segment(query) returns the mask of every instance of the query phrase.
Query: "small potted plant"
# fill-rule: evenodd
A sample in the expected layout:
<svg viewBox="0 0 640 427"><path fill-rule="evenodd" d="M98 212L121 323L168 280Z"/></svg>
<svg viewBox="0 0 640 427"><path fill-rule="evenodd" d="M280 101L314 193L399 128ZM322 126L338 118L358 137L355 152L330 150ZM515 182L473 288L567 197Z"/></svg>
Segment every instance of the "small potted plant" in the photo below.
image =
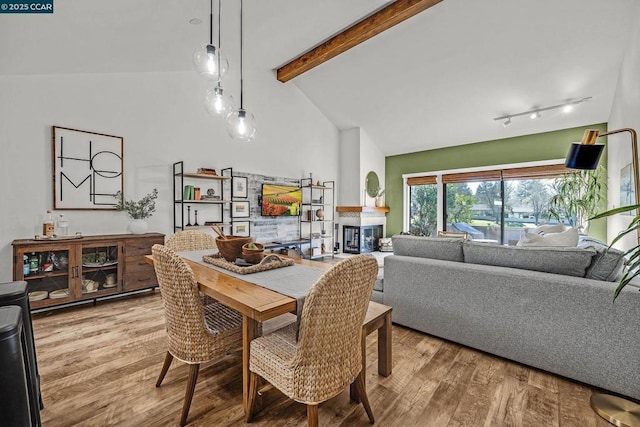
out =
<svg viewBox="0 0 640 427"><path fill-rule="evenodd" d="M132 220L129 225L129 230L134 234L141 234L146 233L148 229L148 225L145 219L150 217L155 211L155 202L158 196L158 191L155 189L138 201L126 200L122 192L118 191L115 195L117 202L115 206L116 210L126 212Z"/></svg>

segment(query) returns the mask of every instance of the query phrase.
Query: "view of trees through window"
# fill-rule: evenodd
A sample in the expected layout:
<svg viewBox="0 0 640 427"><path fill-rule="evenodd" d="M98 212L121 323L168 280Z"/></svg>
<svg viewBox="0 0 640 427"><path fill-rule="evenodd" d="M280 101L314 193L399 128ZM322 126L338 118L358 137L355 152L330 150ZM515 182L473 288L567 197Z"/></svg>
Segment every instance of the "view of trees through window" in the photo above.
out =
<svg viewBox="0 0 640 427"><path fill-rule="evenodd" d="M437 199L438 195L437 189L437 185L433 184L427 184L425 185L414 185L410 186L410 219L409 232L414 235L435 236L437 229Z"/></svg>
<svg viewBox="0 0 640 427"><path fill-rule="evenodd" d="M554 179L525 179L521 180L486 181L444 184L446 199L444 216L446 230L467 232L472 239L515 245L528 229L532 229L542 224L559 222L549 213L549 201L556 192L554 188ZM435 236L437 229L437 185L410 185L410 234Z"/></svg>

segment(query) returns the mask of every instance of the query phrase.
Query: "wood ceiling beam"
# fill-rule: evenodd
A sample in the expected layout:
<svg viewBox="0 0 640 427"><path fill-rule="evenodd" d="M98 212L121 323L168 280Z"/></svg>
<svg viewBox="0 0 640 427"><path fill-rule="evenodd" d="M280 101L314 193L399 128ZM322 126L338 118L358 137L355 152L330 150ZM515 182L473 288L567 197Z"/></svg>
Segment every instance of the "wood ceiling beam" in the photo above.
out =
<svg viewBox="0 0 640 427"><path fill-rule="evenodd" d="M417 14L441 2L443 0L397 0L356 23L307 52L303 54L281 67L277 69L277 79L284 83L325 62L336 56Z"/></svg>

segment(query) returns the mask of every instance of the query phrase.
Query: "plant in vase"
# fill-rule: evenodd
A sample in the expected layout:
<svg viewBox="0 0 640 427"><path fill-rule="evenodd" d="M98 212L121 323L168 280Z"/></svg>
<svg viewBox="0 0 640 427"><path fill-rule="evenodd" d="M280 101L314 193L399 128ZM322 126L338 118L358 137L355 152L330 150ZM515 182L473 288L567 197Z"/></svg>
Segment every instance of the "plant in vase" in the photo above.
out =
<svg viewBox="0 0 640 427"><path fill-rule="evenodd" d="M122 192L118 191L114 196L117 200L116 207L116 211L125 211L132 220L129 225L129 230L134 234L141 234L146 233L148 229L148 225L145 219L151 217L155 210L155 202L158 196L158 191L155 189L138 201L126 200Z"/></svg>
<svg viewBox="0 0 640 427"><path fill-rule="evenodd" d="M380 187L379 186L375 200L375 206L378 207L383 207L385 206L383 197L385 192L385 190Z"/></svg>

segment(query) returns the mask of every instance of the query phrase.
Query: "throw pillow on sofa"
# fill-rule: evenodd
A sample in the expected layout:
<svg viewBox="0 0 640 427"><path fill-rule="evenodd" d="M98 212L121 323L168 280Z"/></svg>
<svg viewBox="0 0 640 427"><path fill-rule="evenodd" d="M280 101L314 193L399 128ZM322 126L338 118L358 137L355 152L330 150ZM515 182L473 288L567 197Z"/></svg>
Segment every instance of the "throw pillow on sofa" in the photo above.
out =
<svg viewBox="0 0 640 427"><path fill-rule="evenodd" d="M580 277L585 277L586 271L596 253L593 248L542 247L523 247L492 245L488 245L480 243L467 242L463 245L464 255L464 262L468 263L525 269L529 270Z"/></svg>
<svg viewBox="0 0 640 427"><path fill-rule="evenodd" d="M463 240L454 238L437 238L403 235L394 235L392 241L394 255L409 256L435 259L460 262L464 261L462 246Z"/></svg>
<svg viewBox="0 0 640 427"><path fill-rule="evenodd" d="M609 248L609 246L598 240L589 236L581 235L578 245L579 248L592 248L596 250L596 254L590 266L587 270L585 278L597 280L616 282L622 277L624 270L626 260L624 257L624 252L614 248Z"/></svg>
<svg viewBox="0 0 640 427"><path fill-rule="evenodd" d="M579 234L577 229L573 228L569 228L566 231L558 233L550 233L542 234L526 233L518 242L516 246L543 246L550 247L554 246L567 247L576 247L579 240Z"/></svg>
<svg viewBox="0 0 640 427"><path fill-rule="evenodd" d="M538 226L538 227L534 229L529 233L539 234L558 233L565 231L565 227L564 224L560 223L559 224L551 225L547 224Z"/></svg>

